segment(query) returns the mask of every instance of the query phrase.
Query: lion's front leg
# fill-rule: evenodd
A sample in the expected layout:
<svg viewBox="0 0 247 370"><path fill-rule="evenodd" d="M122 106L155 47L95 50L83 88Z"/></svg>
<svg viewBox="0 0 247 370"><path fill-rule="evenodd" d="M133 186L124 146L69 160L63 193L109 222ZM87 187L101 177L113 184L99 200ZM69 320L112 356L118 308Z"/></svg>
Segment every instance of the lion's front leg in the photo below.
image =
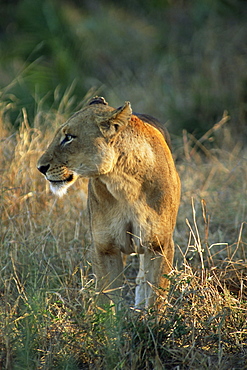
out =
<svg viewBox="0 0 247 370"><path fill-rule="evenodd" d="M169 286L169 280L165 277L172 269L173 258L174 252L174 246L172 238L167 245L165 251L160 247L158 251L154 251L148 248L146 249L144 254L140 255L140 261L139 272L137 276L136 283L137 284L135 294L135 308L147 308L151 306L156 302L157 294L163 296L163 299L167 295Z"/></svg>
<svg viewBox="0 0 247 370"><path fill-rule="evenodd" d="M93 265L93 269L96 276L96 288L99 293L99 306L101 307L109 305L112 300L118 310L121 299L121 294L123 282L123 263L121 254L120 250L115 247L111 246L94 245Z"/></svg>

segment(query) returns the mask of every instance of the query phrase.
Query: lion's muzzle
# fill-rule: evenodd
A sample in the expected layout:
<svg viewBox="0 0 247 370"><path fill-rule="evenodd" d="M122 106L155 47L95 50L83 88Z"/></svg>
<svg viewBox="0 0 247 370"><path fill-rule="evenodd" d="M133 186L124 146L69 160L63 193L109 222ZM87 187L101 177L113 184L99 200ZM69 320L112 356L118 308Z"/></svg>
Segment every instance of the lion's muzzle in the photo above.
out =
<svg viewBox="0 0 247 370"><path fill-rule="evenodd" d="M47 165L41 165L37 167L40 172L44 175L46 176L46 174L50 166L49 164Z"/></svg>

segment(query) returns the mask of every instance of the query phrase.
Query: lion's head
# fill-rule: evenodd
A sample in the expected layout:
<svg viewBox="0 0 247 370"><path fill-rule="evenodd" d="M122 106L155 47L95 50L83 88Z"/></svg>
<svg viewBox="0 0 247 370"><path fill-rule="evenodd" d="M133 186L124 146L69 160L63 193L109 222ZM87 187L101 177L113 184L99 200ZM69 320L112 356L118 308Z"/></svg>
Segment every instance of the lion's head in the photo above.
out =
<svg viewBox="0 0 247 370"><path fill-rule="evenodd" d="M113 143L119 132L127 125L132 113L130 103L126 102L122 107L115 109L109 106L103 98L96 97L91 100L88 105L74 115L57 130L53 140L38 162L38 170L45 175L46 179L50 182L51 190L58 195L63 195L66 191L68 187L74 183L78 176L87 177L93 177L105 174L111 171L117 159Z"/></svg>

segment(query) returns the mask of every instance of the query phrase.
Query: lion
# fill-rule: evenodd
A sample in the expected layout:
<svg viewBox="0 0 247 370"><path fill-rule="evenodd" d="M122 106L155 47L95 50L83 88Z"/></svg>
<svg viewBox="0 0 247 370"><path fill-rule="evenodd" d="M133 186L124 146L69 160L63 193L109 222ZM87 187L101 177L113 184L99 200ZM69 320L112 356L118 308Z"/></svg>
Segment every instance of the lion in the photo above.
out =
<svg viewBox="0 0 247 370"><path fill-rule="evenodd" d="M101 297L100 304L102 306L111 300L117 306L122 303L121 295L124 265L122 256L136 253L140 255L139 271L136 279L135 308L147 308L157 303L157 297L166 297L169 284L169 274L172 269L174 250L173 236L180 200L180 181L171 153L168 133L158 127L158 121L150 116L133 113L129 102L114 110L102 97L94 97L84 108L73 115L56 132L53 140L37 163L38 170L48 179L52 192L60 196L66 193L67 189L80 177L89 178L88 191L88 210L92 243L92 258L97 290Z"/></svg>

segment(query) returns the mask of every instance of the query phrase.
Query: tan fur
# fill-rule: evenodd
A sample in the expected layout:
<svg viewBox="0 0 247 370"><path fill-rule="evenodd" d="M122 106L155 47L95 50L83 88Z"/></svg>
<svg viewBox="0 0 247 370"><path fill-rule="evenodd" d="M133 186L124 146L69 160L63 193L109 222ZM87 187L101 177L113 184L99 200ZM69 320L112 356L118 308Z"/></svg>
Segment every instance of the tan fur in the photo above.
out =
<svg viewBox="0 0 247 370"><path fill-rule="evenodd" d="M50 182L52 190L60 195L80 176L89 178L88 207L93 244L92 248L94 268L97 279L97 286L103 297L110 297L116 304L120 301L123 278L123 271L122 253L129 254L135 252L142 255L137 282L135 305L139 307L143 306L147 307L154 303L157 287L165 294L169 283L164 274L171 272L174 252L173 235L180 198L180 183L170 150L164 137L158 129L149 123L143 121L133 114L129 103L118 109L110 108L103 98L95 98L90 104L74 115L58 129L52 142L38 162L38 168Z"/></svg>

